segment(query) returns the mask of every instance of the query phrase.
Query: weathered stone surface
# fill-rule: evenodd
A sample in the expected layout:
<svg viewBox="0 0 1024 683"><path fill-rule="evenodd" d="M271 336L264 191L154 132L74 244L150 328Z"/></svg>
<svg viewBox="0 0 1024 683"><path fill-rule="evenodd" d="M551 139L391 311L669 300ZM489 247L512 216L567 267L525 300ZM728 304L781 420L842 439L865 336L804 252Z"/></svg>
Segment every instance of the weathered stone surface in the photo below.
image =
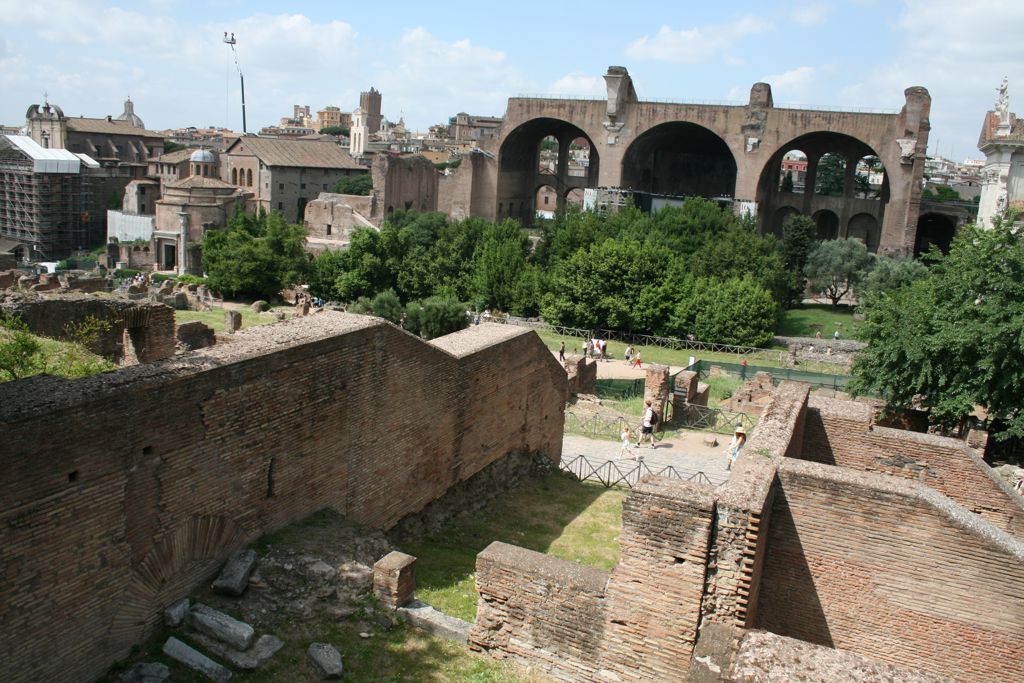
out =
<svg viewBox="0 0 1024 683"><path fill-rule="evenodd" d="M249 577L256 566L257 558L255 551L247 549L235 553L229 560L220 574L212 585L212 589L218 593L235 596L242 595L248 585Z"/></svg>
<svg viewBox="0 0 1024 683"><path fill-rule="evenodd" d="M216 342L216 336L214 330L210 327L199 321L193 321L184 323L178 325L176 329L176 337L177 341L192 350L213 346Z"/></svg>
<svg viewBox="0 0 1024 683"><path fill-rule="evenodd" d="M415 568L416 558L410 555L396 551L392 551L374 564L374 589L378 597L384 605L393 609L404 605L410 601L415 590Z"/></svg>
<svg viewBox="0 0 1024 683"><path fill-rule="evenodd" d="M264 311L269 309L269 305L267 301L261 300L257 300L251 304L252 311L256 313L260 313Z"/></svg>
<svg viewBox="0 0 1024 683"><path fill-rule="evenodd" d="M172 305L176 310L188 310L189 306L188 295L182 291L178 291L173 294Z"/></svg>
<svg viewBox="0 0 1024 683"><path fill-rule="evenodd" d="M176 628L182 624L188 614L190 607L190 602L188 598L184 598L170 606L164 610L164 621L167 626Z"/></svg>
<svg viewBox="0 0 1024 683"><path fill-rule="evenodd" d="M463 644L467 643L472 624L454 617L446 615L429 605L418 600L414 600L397 610L398 615L412 625L435 636Z"/></svg>
<svg viewBox="0 0 1024 683"><path fill-rule="evenodd" d="M273 635L265 634L256 639L251 648L245 651L238 650L210 637L196 633L193 637L204 649L221 658L237 668L249 671L255 670L264 665L284 645L282 640Z"/></svg>
<svg viewBox="0 0 1024 683"><path fill-rule="evenodd" d="M342 657L338 650L329 644L323 643L312 643L307 651L307 656L318 672L322 679L333 679L340 678L343 673L343 666Z"/></svg>
<svg viewBox="0 0 1024 683"><path fill-rule="evenodd" d="M166 642L163 648L163 653L173 659L219 683L225 683L233 677L231 671L174 637L170 637Z"/></svg>
<svg viewBox="0 0 1024 683"><path fill-rule="evenodd" d="M189 613L186 621L189 626L197 630L221 641L239 650L247 650L253 642L254 631L251 626L219 611L202 604L196 604Z"/></svg>
<svg viewBox="0 0 1024 683"><path fill-rule="evenodd" d="M234 310L225 311L225 329L227 333L232 334L240 329L242 324L241 313Z"/></svg>
<svg viewBox="0 0 1024 683"><path fill-rule="evenodd" d="M139 662L120 675L119 679L120 683L168 683L171 679L169 667L162 663L147 663Z"/></svg>

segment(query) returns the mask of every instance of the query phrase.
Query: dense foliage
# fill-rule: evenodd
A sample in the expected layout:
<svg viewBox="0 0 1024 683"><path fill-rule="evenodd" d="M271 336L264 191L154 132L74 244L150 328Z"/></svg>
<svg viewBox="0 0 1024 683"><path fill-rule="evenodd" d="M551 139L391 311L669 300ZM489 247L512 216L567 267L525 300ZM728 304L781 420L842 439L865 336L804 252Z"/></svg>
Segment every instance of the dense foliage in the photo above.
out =
<svg viewBox="0 0 1024 683"><path fill-rule="evenodd" d="M859 284L871 269L874 264L874 257L860 240L849 238L819 242L808 254L804 272L814 289L823 293L831 300L833 309L846 294L857 289Z"/></svg>
<svg viewBox="0 0 1024 683"><path fill-rule="evenodd" d="M853 390L879 392L893 406L906 405L920 395L935 421L948 427L959 426L977 405L985 408L990 418L1004 420L1008 428L1001 436L1024 437L1024 274L1024 235L1009 224L998 221L991 231L969 226L956 237L946 258L938 255L928 274L883 295L869 298L862 335L870 344L855 360Z"/></svg>
<svg viewBox="0 0 1024 683"><path fill-rule="evenodd" d="M304 280L309 270L309 260L304 251L305 230L301 225L289 225L277 211L269 214L261 212L259 216L250 216L239 211L230 220L227 228L208 232L202 244L202 263L207 276L206 281L212 289L232 295L243 294L263 298L275 297L281 289Z"/></svg>
<svg viewBox="0 0 1024 683"><path fill-rule="evenodd" d="M741 344L764 344L771 338L779 304L788 297L793 277L774 238L758 234L752 222L740 219L712 202L695 199L678 208L666 208L651 216L629 209L608 216L571 210L539 225L540 238L534 245L514 221L492 224L477 217L450 223L443 215L398 211L390 215L380 230L357 230L346 251L323 253L314 260L310 277L311 292L323 298L344 301L370 300L389 288L404 306L407 320L415 318L407 305L437 296L449 302L464 302L479 309L490 308L528 317L542 312L548 322L586 328L609 328L659 334L690 335Z"/></svg>
<svg viewBox="0 0 1024 683"><path fill-rule="evenodd" d="M816 225L810 217L799 214L795 214L787 218L783 224L782 254L784 265L791 275L787 297L784 303L787 307L801 304L806 286L806 279L804 275L804 270L809 254L815 243Z"/></svg>
<svg viewBox="0 0 1024 683"><path fill-rule="evenodd" d="M349 195L366 196L370 195L373 188L371 175L367 174L358 174L360 175L345 176L339 179L336 183L333 189L334 193Z"/></svg>

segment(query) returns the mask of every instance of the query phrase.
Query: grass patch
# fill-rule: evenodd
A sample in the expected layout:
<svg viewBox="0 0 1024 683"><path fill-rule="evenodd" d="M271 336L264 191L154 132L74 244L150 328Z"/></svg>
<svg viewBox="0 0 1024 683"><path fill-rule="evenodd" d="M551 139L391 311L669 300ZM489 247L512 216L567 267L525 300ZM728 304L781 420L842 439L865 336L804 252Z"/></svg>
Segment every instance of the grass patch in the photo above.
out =
<svg viewBox="0 0 1024 683"><path fill-rule="evenodd" d="M502 541L606 570L613 568L618 561L622 508L625 492L579 481L559 472L551 472L528 480L492 503L484 511L459 515L440 533L420 543L407 544L401 549L417 557L417 594L419 598L450 615L470 621L475 619L477 596L475 585L475 556L493 541Z"/></svg>
<svg viewBox="0 0 1024 683"><path fill-rule="evenodd" d="M199 321L212 328L218 333L225 333L225 308L205 311L181 310L175 310L175 324L179 325L186 322ZM241 314L243 328L272 323L277 321L272 314L267 313L261 314L255 313L249 308L237 309Z"/></svg>
<svg viewBox="0 0 1024 683"><path fill-rule="evenodd" d="M29 335L39 346L38 350L26 364L19 369L17 374L26 377L44 373L67 379L77 379L116 369L116 364L90 351L80 344L74 342L62 341L36 335ZM0 346L9 340L9 332L0 327ZM14 378L6 371L0 370L0 382L8 381Z"/></svg>
<svg viewBox="0 0 1024 683"><path fill-rule="evenodd" d="M853 319L854 309L849 306L839 306L834 312L828 304L804 304L797 308L784 311L781 316L777 332L781 336L804 337L814 337L816 332L820 330L823 338L831 339L835 330L839 328L841 339L859 339L858 334L861 323Z"/></svg>
<svg viewBox="0 0 1024 683"><path fill-rule="evenodd" d="M709 376L702 381L709 385L709 407L719 407L722 401L729 399L734 393L743 383L740 378L727 374L723 374L715 376Z"/></svg>

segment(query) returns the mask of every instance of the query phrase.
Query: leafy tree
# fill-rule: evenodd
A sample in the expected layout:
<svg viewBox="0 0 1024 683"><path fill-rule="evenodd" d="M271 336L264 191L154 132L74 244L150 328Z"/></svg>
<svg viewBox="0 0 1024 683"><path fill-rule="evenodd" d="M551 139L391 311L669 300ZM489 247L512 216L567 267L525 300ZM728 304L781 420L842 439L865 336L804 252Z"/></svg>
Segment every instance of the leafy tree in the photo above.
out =
<svg viewBox="0 0 1024 683"><path fill-rule="evenodd" d="M873 268L859 285L856 291L859 303L863 309L869 307L881 297L889 295L900 288L927 276L928 272L927 266L919 260L904 258L894 258L886 256L877 256Z"/></svg>
<svg viewBox="0 0 1024 683"><path fill-rule="evenodd" d="M788 170L785 174L781 183L780 191L784 192L794 192L794 184L792 171Z"/></svg>
<svg viewBox="0 0 1024 683"><path fill-rule="evenodd" d="M374 297L370 304L370 308L373 314L397 324L401 321L404 312L404 308L401 303L398 297L392 289L388 289L381 292Z"/></svg>
<svg viewBox="0 0 1024 683"><path fill-rule="evenodd" d="M879 392L891 406L905 405L921 395L935 422L949 428L961 425L977 405L983 407L990 418L1004 420L1008 428L998 438L1024 437L1024 253L1024 234L1012 226L1012 219L1007 222L996 220L991 230L968 226L955 238L947 257L938 257L929 274L884 296L870 299L861 333L870 345L855 359L852 389L859 392Z"/></svg>
<svg viewBox="0 0 1024 683"><path fill-rule="evenodd" d="M282 288L304 280L308 273L309 263L304 251L305 231L301 225L288 225L278 212L253 217L239 211L234 215L225 229L207 232L202 244L203 267L207 274L207 282L214 289L234 295L245 294L267 298L276 295Z"/></svg>
<svg viewBox="0 0 1024 683"><path fill-rule="evenodd" d="M527 237L513 221L507 220L501 224L490 226L486 230L477 250L475 270L473 275L475 300L478 306L509 310L515 300L515 290L521 274L525 267L529 244Z"/></svg>
<svg viewBox="0 0 1024 683"><path fill-rule="evenodd" d="M349 128L342 126L327 126L320 129L318 133L325 134L343 136L348 136L350 131Z"/></svg>
<svg viewBox="0 0 1024 683"><path fill-rule="evenodd" d="M845 160L841 155L833 153L827 153L820 158L817 166L815 184L815 192L822 195L839 197L843 196L845 177Z"/></svg>
<svg viewBox="0 0 1024 683"><path fill-rule="evenodd" d="M463 329L468 326L468 319L465 312L465 305L451 298L437 296L426 299L421 302L411 302L406 309L405 329L427 340L436 338Z"/></svg>
<svg viewBox="0 0 1024 683"><path fill-rule="evenodd" d="M778 305L770 293L749 277L743 278L734 278L714 281L698 280L695 287L695 299L693 303L693 332L697 339L736 345L766 346L771 342L778 319Z"/></svg>
<svg viewBox="0 0 1024 683"><path fill-rule="evenodd" d="M964 201L956 190L948 186L939 185L935 187L934 191L926 187L922 192L922 200L929 201Z"/></svg>
<svg viewBox="0 0 1024 683"><path fill-rule="evenodd" d="M798 214L794 214L786 219L783 225L782 256L783 263L790 275L790 281L788 295L783 303L788 307L797 304L802 300L806 282L803 274L807 259L815 240L816 228L814 221L809 217Z"/></svg>
<svg viewBox="0 0 1024 683"><path fill-rule="evenodd" d="M30 333L27 324L20 319L5 313L0 313L0 380L16 380L39 372L43 364L41 353L42 347L38 339Z"/></svg>
<svg viewBox="0 0 1024 683"><path fill-rule="evenodd" d="M809 253L804 271L814 289L824 292L831 301L833 310L845 295L857 286L873 265L873 256L862 242L855 238L821 241Z"/></svg>
<svg viewBox="0 0 1024 683"><path fill-rule="evenodd" d="M357 175L345 176L337 181L333 189L333 193L361 196L369 196L373 188L372 177L368 174L361 174Z"/></svg>
<svg viewBox="0 0 1024 683"><path fill-rule="evenodd" d="M175 151L186 148L185 146L167 139L164 140L163 146L163 150L162 154L169 154Z"/></svg>

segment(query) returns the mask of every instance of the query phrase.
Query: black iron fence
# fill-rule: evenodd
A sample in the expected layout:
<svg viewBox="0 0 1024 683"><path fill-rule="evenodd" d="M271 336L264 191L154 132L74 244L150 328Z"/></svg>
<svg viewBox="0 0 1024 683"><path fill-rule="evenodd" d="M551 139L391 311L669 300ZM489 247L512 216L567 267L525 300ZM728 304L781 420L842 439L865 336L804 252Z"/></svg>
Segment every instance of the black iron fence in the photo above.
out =
<svg viewBox="0 0 1024 683"><path fill-rule="evenodd" d="M791 380L809 383L814 387L844 391L852 378L848 375L839 375L815 372L786 367L774 367L714 361L699 360L685 369L698 372L702 379L708 376L713 365L727 373L739 377L744 380L752 378L757 372L766 372L772 375L773 384L777 385L785 380Z"/></svg>
<svg viewBox="0 0 1024 683"><path fill-rule="evenodd" d="M643 460L631 461L606 460L592 461L582 454L571 456L563 456L560 463L560 469L570 474L581 481L591 481L599 483L607 488L619 486L632 488L645 476L651 475L689 481L711 485L711 481L703 471L689 471L676 468L670 465L661 466L655 465L653 467Z"/></svg>

